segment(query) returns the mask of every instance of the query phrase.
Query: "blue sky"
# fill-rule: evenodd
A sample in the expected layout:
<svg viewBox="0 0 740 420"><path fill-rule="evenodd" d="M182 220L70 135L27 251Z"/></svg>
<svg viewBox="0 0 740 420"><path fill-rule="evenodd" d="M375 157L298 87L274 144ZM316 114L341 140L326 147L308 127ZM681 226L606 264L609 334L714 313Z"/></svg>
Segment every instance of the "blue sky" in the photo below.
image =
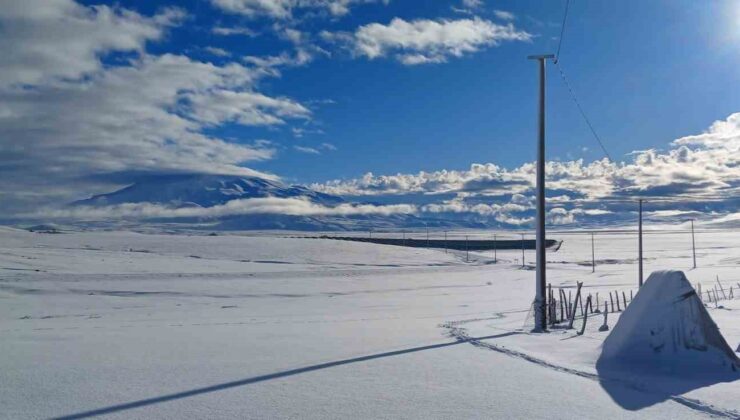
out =
<svg viewBox="0 0 740 420"><path fill-rule="evenodd" d="M161 175L194 173L274 177L363 201L410 205L419 212L474 214L517 224L530 221L536 116L537 67L526 55L556 51L566 2L470 0L416 2L397 0L236 0L142 1L8 0L0 12L0 122L0 203L5 212L25 212L52 204L62 204ZM579 113L553 64L548 67L548 174L553 210L567 221L612 210L599 207L596 201L638 195L727 197L723 210L733 207L740 188L740 76L740 1L599 1L571 0L559 62L614 161L609 163ZM717 212L719 206L691 211Z"/></svg>
<svg viewBox="0 0 740 420"><path fill-rule="evenodd" d="M389 173L444 169L466 169L472 162L494 162L511 168L533 159L536 66L524 58L529 54L556 50L565 1L486 1L473 14L500 23L493 10L514 13L513 25L533 35L532 42L509 42L439 64L407 66L390 59L353 58L338 51L334 57L319 56L307 65L285 69L280 77L263 82L260 87L264 93L289 96L302 103L332 99L333 104L315 104L312 121L290 125L307 131L297 139L289 126L264 128L229 126L218 133L248 141L264 137L283 146L277 158L251 165L300 183L359 176L366 172ZM673 139L704 130L709 123L735 112L740 101L740 90L729 88L739 84L737 2L651 1L602 2L576 0L572 2L560 61L593 123L615 160L635 150L666 147ZM269 28L276 20L268 16L253 18L225 12L201 0L176 3L191 15L184 24L172 30L167 38L148 47L153 52L189 53L206 60L226 62L247 55L274 55L292 48L291 42L282 40ZM317 17L285 24L312 35L323 30L348 31L372 22L386 23L396 16L405 19L460 19L468 16L453 10L464 5L447 1L427 2L393 1L386 5L380 3L358 5L343 17ZM549 70L549 158L595 160L604 156L577 112L553 65ZM214 35L210 30L215 26L250 28L263 34L254 37ZM173 3L125 1L120 5L147 15ZM338 147L336 151L320 155L306 154L291 148L295 145L317 148L325 141ZM229 57L216 57L197 48L218 47L233 54Z"/></svg>

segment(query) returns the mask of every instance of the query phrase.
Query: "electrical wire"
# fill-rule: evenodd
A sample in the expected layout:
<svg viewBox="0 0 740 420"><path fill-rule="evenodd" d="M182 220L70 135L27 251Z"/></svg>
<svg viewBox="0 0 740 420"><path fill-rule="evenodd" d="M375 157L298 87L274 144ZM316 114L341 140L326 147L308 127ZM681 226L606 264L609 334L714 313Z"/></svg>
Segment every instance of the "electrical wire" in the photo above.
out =
<svg viewBox="0 0 740 420"><path fill-rule="evenodd" d="M572 99L591 132L601 148L608 160L611 162L613 161L604 144L590 121L581 105L576 96L574 91L571 86L560 64L555 60L555 64L559 71L559 73Z"/></svg>
<svg viewBox="0 0 740 420"><path fill-rule="evenodd" d="M558 46L554 61L555 65L559 62L561 48L565 30L568 13L570 0L566 0L565 10L562 23L561 28L560 36L558 42Z"/></svg>
<svg viewBox="0 0 740 420"><path fill-rule="evenodd" d="M566 26L570 0L566 0L565 8L563 18L557 50L553 62L556 66L563 81L572 99L580 113L603 152L607 159L611 162L613 161L604 144L577 98L574 91L567 78L563 69L559 63L561 50Z"/></svg>

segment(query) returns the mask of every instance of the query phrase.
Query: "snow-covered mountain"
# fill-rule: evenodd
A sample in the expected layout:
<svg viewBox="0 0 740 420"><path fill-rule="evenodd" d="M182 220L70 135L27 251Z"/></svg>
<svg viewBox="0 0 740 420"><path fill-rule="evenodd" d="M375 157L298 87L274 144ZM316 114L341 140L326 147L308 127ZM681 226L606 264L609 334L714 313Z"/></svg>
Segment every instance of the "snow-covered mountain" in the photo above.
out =
<svg viewBox="0 0 740 420"><path fill-rule="evenodd" d="M341 197L317 192L302 186L288 186L279 182L262 178L215 175L183 175L162 177L137 183L112 193L97 195L87 199L78 201L72 204L78 205L97 206L144 202L167 205L176 207L197 205L203 207L211 207L215 205L220 205L235 199L262 198L266 197L289 198L305 198L316 204L331 206L345 202Z"/></svg>
<svg viewBox="0 0 740 420"><path fill-rule="evenodd" d="M71 206L88 206L93 207L112 206L131 203L150 203L164 206L168 208L209 207L225 204L233 200L270 197L303 199L317 205L332 207L349 202L341 197L323 193L301 186L294 185L290 186L277 181L262 178L216 175L179 175L154 178L136 183L117 191L74 202ZM400 228L447 227L452 228L467 227L478 228L483 227L481 223L419 217L409 214L369 214L309 216L272 213L228 215L217 217L162 218L148 219L142 223L167 223L169 228L175 225L188 228L219 230L267 230L271 229L323 231L332 230L358 230ZM93 226L88 220L86 226Z"/></svg>

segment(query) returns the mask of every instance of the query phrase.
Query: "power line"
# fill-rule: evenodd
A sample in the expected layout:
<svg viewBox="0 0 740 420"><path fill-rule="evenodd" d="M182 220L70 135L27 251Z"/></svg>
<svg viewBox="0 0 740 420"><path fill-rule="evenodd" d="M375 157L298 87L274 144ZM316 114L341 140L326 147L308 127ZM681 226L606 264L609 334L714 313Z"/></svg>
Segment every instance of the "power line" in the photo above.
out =
<svg viewBox="0 0 740 420"><path fill-rule="evenodd" d="M566 0L565 8L561 28L560 35L558 43L557 52L553 61L559 71L561 77L573 101L577 107L582 117L588 126L591 132L609 161L613 161L605 146L586 114L583 108L577 98L562 68L559 63L561 49L563 41L566 26L570 0Z"/></svg>
<svg viewBox="0 0 740 420"><path fill-rule="evenodd" d="M557 64L559 60L562 43L565 29L568 12L569 8L569 4L570 0L566 0L565 10L562 23L561 28L560 36L558 42L558 46L554 61L555 64Z"/></svg>
<svg viewBox="0 0 740 420"><path fill-rule="evenodd" d="M610 162L613 161L611 157L593 126L579 102L560 64L556 60L555 64L559 71L561 77L572 99L584 120L585 121L594 137L600 146L605 155Z"/></svg>

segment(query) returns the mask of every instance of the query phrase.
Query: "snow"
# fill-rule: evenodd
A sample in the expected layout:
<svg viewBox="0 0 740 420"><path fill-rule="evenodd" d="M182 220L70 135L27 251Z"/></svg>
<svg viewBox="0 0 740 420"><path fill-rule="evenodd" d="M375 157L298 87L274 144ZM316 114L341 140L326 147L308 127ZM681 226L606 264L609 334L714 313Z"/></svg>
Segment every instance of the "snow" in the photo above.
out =
<svg viewBox="0 0 740 420"><path fill-rule="evenodd" d="M700 387L672 389L643 378L601 378L596 365L606 333L597 332L602 317L590 318L583 337L568 329L535 336L525 328L534 286L534 271L518 269L520 251L499 251L496 265L490 252L472 253L468 264L463 253L328 240L261 235L198 236L109 232L42 234L0 227L0 418L46 418L84 413L108 414L110 418L567 418L702 418L710 414L737 418L740 381L703 383ZM556 287L570 287L583 280L585 293L635 289L634 237L612 235L597 239L597 259L609 259L590 273L590 238L584 235L552 235L565 241L559 252L549 254L548 280ZM718 274L727 288L737 276L740 250L735 232L699 233L699 269L688 272L691 281L710 288ZM691 256L683 234L646 236L646 273L662 268L688 268ZM740 343L740 299L707 309L732 347ZM612 330L619 315L609 314Z"/></svg>

